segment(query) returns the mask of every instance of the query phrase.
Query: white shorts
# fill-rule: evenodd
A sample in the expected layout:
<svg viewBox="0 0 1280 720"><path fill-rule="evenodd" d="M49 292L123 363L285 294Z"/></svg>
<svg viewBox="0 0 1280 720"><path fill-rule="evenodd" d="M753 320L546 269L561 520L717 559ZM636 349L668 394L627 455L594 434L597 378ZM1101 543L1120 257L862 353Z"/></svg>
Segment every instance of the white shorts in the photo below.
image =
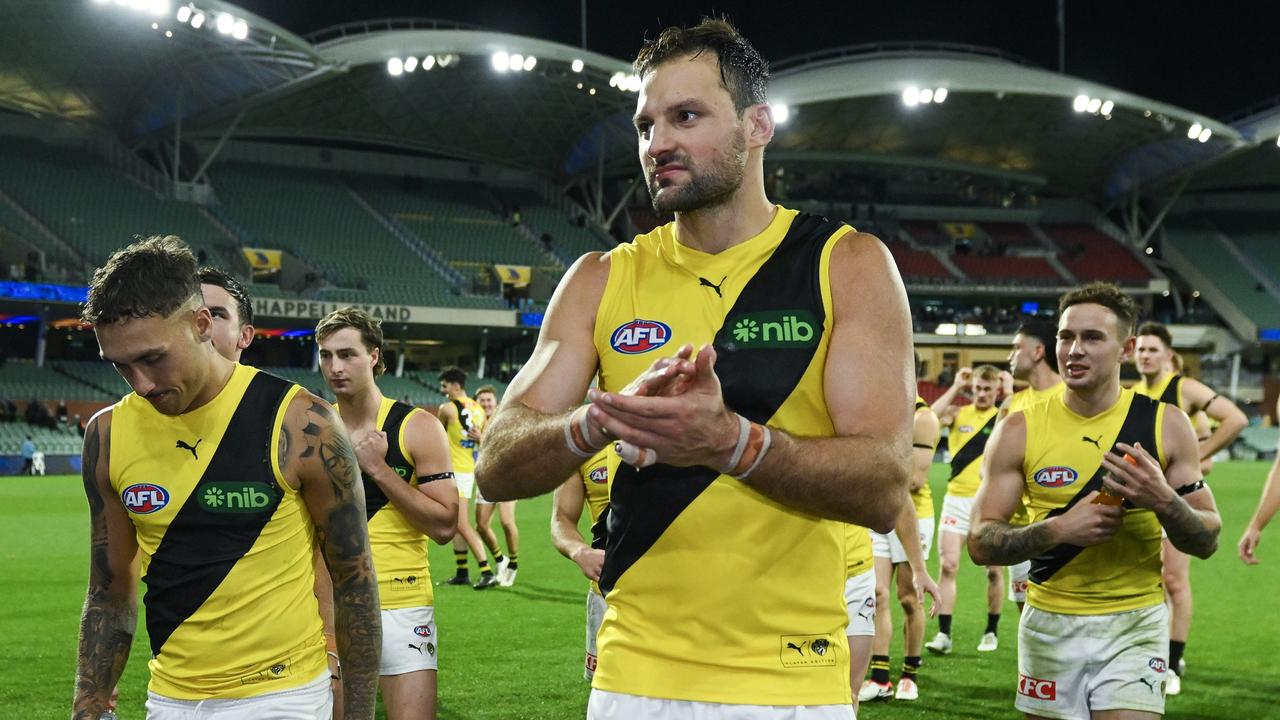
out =
<svg viewBox="0 0 1280 720"><path fill-rule="evenodd" d="M871 532L873 556L879 558L888 558L893 565L908 562L907 554L896 533L882 534ZM931 550L934 531L934 518L918 518L919 540L923 558L927 560Z"/></svg>
<svg viewBox="0 0 1280 720"><path fill-rule="evenodd" d="M849 621L846 631L846 636L875 636L875 611L876 607L875 590L875 574L873 568L847 579L844 591L844 595Z"/></svg>
<svg viewBox="0 0 1280 720"><path fill-rule="evenodd" d="M379 675L398 675L423 670L438 670L438 634L434 619L434 608L429 606L381 610L382 630L382 648Z"/></svg>
<svg viewBox="0 0 1280 720"><path fill-rule="evenodd" d="M655 698L617 693L592 688L587 711L587 720L856 720L852 705L782 706L747 705L701 702Z"/></svg>
<svg viewBox="0 0 1280 720"><path fill-rule="evenodd" d="M1077 616L1049 612L1029 606L1022 612L1019 630L1018 657L1019 675L1015 707L1023 713L1065 720L1090 717L1091 712L1125 709L1163 714L1165 682L1167 677L1168 617L1166 605L1161 604L1144 609L1114 614Z"/></svg>
<svg viewBox="0 0 1280 720"><path fill-rule="evenodd" d="M597 659L597 637L607 606L604 598L593 589L589 589L586 601L585 656L584 673L584 678L589 682L593 680Z"/></svg>
<svg viewBox="0 0 1280 720"><path fill-rule="evenodd" d="M470 500L475 492L475 484L474 473L465 473L457 472L453 475L457 486L460 498L466 499Z"/></svg>
<svg viewBox="0 0 1280 720"><path fill-rule="evenodd" d="M960 497L947 494L944 498L944 502L940 518L940 525L939 532L946 532L963 535L967 535L970 529L971 517L975 502L975 497Z"/></svg>
<svg viewBox="0 0 1280 720"><path fill-rule="evenodd" d="M288 720L312 720L331 717L333 700L329 671L325 670L318 678L303 686L248 698L192 700L182 700L165 697L149 691L145 706L148 720Z"/></svg>
<svg viewBox="0 0 1280 720"><path fill-rule="evenodd" d="M1025 603L1031 562L1029 560L1009 566L1009 570L1008 574L1009 578L1009 600L1016 602Z"/></svg>

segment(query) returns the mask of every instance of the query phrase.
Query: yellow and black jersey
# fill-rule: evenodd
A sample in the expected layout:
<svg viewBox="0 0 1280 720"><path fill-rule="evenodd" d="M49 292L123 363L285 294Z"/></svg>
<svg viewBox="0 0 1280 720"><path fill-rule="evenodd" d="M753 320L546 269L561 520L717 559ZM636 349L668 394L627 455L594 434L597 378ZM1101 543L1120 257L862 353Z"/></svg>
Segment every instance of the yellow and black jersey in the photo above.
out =
<svg viewBox="0 0 1280 720"><path fill-rule="evenodd" d="M1135 393L1173 405L1183 410L1182 382L1185 376L1174 373L1169 373L1155 383L1149 385L1145 377L1140 379L1132 388Z"/></svg>
<svg viewBox="0 0 1280 720"><path fill-rule="evenodd" d="M979 410L972 404L959 408L950 427L948 438L948 449L951 456L951 469L946 494L958 497L974 497L979 489L981 461L986 444L995 425L999 407L993 406L985 410Z"/></svg>
<svg viewBox="0 0 1280 720"><path fill-rule="evenodd" d="M847 567L846 571L847 577L854 577L874 569L873 565L874 561L870 533L867 528L853 524L845 524L846 559Z"/></svg>
<svg viewBox="0 0 1280 720"><path fill-rule="evenodd" d="M677 467L660 464L641 469L622 463L611 478L607 549L601 583L609 606L599 634L599 663L593 686L613 692L692 701L768 705L848 704L850 700L843 592L847 568L844 524L811 516L771 500L744 483L704 467ZM674 222L611 250L609 276L594 324L601 389L618 392L661 356L673 354L680 345L714 343L718 354L716 369L727 407L751 420L804 437L828 437L836 434L824 399L823 376L832 324L829 253L849 227L779 207L771 223L757 236L715 255L680 244Z"/></svg>
<svg viewBox="0 0 1280 720"><path fill-rule="evenodd" d="M590 543L593 548L602 550L606 548L606 538L608 515L610 476L619 463L618 456L611 451L611 445L599 451L580 466L578 474L584 486L584 503L590 515L592 539ZM597 594L601 594L599 586L595 581L591 581L591 587Z"/></svg>
<svg viewBox="0 0 1280 720"><path fill-rule="evenodd" d="M390 501L374 481L364 478L370 544L379 587L382 609L395 609L433 605L434 599L431 579L427 561L427 536L412 525ZM385 460L401 479L416 488L420 481L415 466L406 449L405 434L409 419L416 413L425 413L421 409L383 397L376 421L376 427L387 434L388 445Z"/></svg>
<svg viewBox="0 0 1280 720"><path fill-rule="evenodd" d="M927 480L920 488L910 491L909 495L917 514L917 518L934 518L934 510L931 489ZM932 412L930 405L921 397L917 396L915 401L914 412L925 410ZM927 449L936 451L936 447Z"/></svg>
<svg viewBox="0 0 1280 720"><path fill-rule="evenodd" d="M1038 522L1065 512L1093 491L1101 489L1104 472L1101 463L1104 452L1112 451L1117 442L1140 443L1165 467L1167 462L1159 442L1159 433L1166 405L1124 389L1111 409L1087 419L1068 409L1061 393L1024 410L1026 437L1024 461L1025 493L1033 521ZM1122 528L1110 541L1083 549L1073 545L1059 545L1032 560L1027 601L1032 607L1063 614L1105 614L1140 609L1164 602L1161 581L1161 525L1153 512L1127 505Z"/></svg>
<svg viewBox="0 0 1280 720"><path fill-rule="evenodd" d="M460 473L474 473L475 455L478 450L478 443L470 437L468 431L473 428L483 430L486 419L483 408L471 398L465 396L459 399L450 399L456 410L456 419L450 419L445 425L451 451L451 458L454 471Z"/></svg>
<svg viewBox="0 0 1280 720"><path fill-rule="evenodd" d="M1034 405L1045 401L1052 396L1062 394L1066 384L1060 381L1054 385L1039 391L1032 387L1025 388L1011 396L1007 412L1010 415L1016 412L1021 412ZM1011 525L1022 526L1030 524L1031 516L1026 504L1025 493L1018 509L1009 520Z"/></svg>
<svg viewBox="0 0 1280 720"><path fill-rule="evenodd" d="M287 405L302 388L251 367L236 365L225 387L207 404L178 416L162 415L144 398L131 393L113 407L110 431L110 481L133 522L141 555L147 630L151 644L150 691L175 699L240 698L289 689L312 681L327 669L323 634L315 597L312 555L314 527L298 492L284 480L276 450Z"/></svg>

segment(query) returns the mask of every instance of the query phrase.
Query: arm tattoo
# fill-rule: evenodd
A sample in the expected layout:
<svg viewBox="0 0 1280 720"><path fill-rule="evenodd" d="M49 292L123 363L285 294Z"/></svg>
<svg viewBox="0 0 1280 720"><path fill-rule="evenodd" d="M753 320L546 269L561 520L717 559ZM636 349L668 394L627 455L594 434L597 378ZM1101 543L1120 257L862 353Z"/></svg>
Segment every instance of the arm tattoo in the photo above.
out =
<svg viewBox="0 0 1280 720"><path fill-rule="evenodd" d="M1193 508L1181 497L1177 496L1164 512L1157 515L1169 539L1176 548L1182 552L1202 558L1208 558L1216 551L1218 542L1218 531L1209 529L1205 524L1200 512Z"/></svg>
<svg viewBox="0 0 1280 720"><path fill-rule="evenodd" d="M105 502L98 488L97 471L102 446L99 425L96 421L86 435L83 453L82 477L90 512L91 534L91 560L89 584L81 621L77 665L73 718L97 718L104 711L112 689L122 673L129 653L136 624L136 605L118 594L109 593L116 579L109 563L107 523L104 514Z"/></svg>
<svg viewBox="0 0 1280 720"><path fill-rule="evenodd" d="M289 454L291 442L291 437L287 423L281 426L281 431L278 443L277 454L277 463L281 473L285 472L290 458Z"/></svg>
<svg viewBox="0 0 1280 720"><path fill-rule="evenodd" d="M1013 526L1006 522L987 521L980 524L972 531L969 541L971 547L975 546L981 550L983 565L1013 565L1030 559L1053 547L1048 535L1047 528L1043 523L1037 523L1027 526Z"/></svg>
<svg viewBox="0 0 1280 720"><path fill-rule="evenodd" d="M351 495L353 485L358 484L360 478L357 459L354 450L344 432L338 429L340 421L323 405L314 402L307 411L308 423L302 430L308 447L300 454L303 459L317 454L337 500L345 500Z"/></svg>

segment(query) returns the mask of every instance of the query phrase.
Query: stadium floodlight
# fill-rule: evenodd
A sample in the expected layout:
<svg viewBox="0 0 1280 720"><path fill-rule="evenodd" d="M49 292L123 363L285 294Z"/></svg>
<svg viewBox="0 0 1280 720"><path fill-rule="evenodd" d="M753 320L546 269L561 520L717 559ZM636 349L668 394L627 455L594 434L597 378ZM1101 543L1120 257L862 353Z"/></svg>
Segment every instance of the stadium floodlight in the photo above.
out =
<svg viewBox="0 0 1280 720"><path fill-rule="evenodd" d="M610 78L609 83L610 87L615 87L621 89L625 80L625 74L619 71L614 73Z"/></svg>
<svg viewBox="0 0 1280 720"><path fill-rule="evenodd" d="M589 94L594 96L597 93L596 88L592 87L589 91Z"/></svg>
<svg viewBox="0 0 1280 720"><path fill-rule="evenodd" d="M1150 246L1149 246L1145 248L1145 254L1150 255L1154 254L1154 248Z"/></svg>
<svg viewBox="0 0 1280 720"><path fill-rule="evenodd" d="M1206 127L1202 129L1197 138L1200 143L1205 143L1211 138L1212 134L1212 130Z"/></svg>
<svg viewBox="0 0 1280 720"><path fill-rule="evenodd" d="M413 56L404 59L403 66L404 72L411 73L417 69L418 63L418 59Z"/></svg>
<svg viewBox="0 0 1280 720"><path fill-rule="evenodd" d="M525 58L523 65L523 70L527 72L533 70L536 65L537 61L535 56L530 55Z"/></svg>
<svg viewBox="0 0 1280 720"><path fill-rule="evenodd" d="M249 29L246 21L242 19L237 19L234 23L232 33L233 38L240 40L244 40L247 38Z"/></svg>
<svg viewBox="0 0 1280 720"><path fill-rule="evenodd" d="M197 12L192 16L190 23L193 29L197 29L201 28L205 22L206 17L203 13Z"/></svg>
<svg viewBox="0 0 1280 720"><path fill-rule="evenodd" d="M584 68L584 62L580 59L575 58L571 64L571 70L575 73L580 73Z"/></svg>
<svg viewBox="0 0 1280 720"><path fill-rule="evenodd" d="M1199 123L1193 123L1187 131L1187 135L1188 139L1197 139L1200 133L1203 128Z"/></svg>
<svg viewBox="0 0 1280 720"><path fill-rule="evenodd" d="M166 30L165 33L165 37L168 38L172 38L173 34L172 30Z"/></svg>
<svg viewBox="0 0 1280 720"><path fill-rule="evenodd" d="M983 336L987 334L987 330L984 325L980 324L963 324L964 331L964 335L969 336Z"/></svg>
<svg viewBox="0 0 1280 720"><path fill-rule="evenodd" d="M160 16L167 15L170 11L170 5L169 0L148 0L146 4L146 8L153 16Z"/></svg>
<svg viewBox="0 0 1280 720"><path fill-rule="evenodd" d="M224 13L220 13L217 18L215 24L216 29L220 34L227 35L231 34L234 28L235 22L235 18L229 14Z"/></svg>
<svg viewBox="0 0 1280 720"><path fill-rule="evenodd" d="M404 64L401 58L395 57L387 60L387 70L388 74L394 77L402 74L404 70Z"/></svg>
<svg viewBox="0 0 1280 720"><path fill-rule="evenodd" d="M434 67L436 63L436 59L434 55L428 55L423 58L421 62L421 66L424 71L430 71Z"/></svg>
<svg viewBox="0 0 1280 720"><path fill-rule="evenodd" d="M1097 114L1100 110L1102 105L1102 101L1097 98L1090 98L1087 108L1087 111L1093 114Z"/></svg>
<svg viewBox="0 0 1280 720"><path fill-rule="evenodd" d="M1198 290L1194 290L1192 293L1192 297L1195 298L1199 298L1201 294Z"/></svg>
<svg viewBox="0 0 1280 720"><path fill-rule="evenodd" d="M460 60L459 56L455 54L449 53L437 58L437 64L442 68L449 66Z"/></svg>
<svg viewBox="0 0 1280 720"><path fill-rule="evenodd" d="M576 86L578 90L582 90L584 86L583 83L579 82ZM1278 139L1278 145L1280 145L1280 139Z"/></svg>
<svg viewBox="0 0 1280 720"><path fill-rule="evenodd" d="M902 91L902 102L908 107L913 107L919 104L920 100L920 90L914 86L910 86Z"/></svg>
<svg viewBox="0 0 1280 720"><path fill-rule="evenodd" d="M1280 136L1278 136L1276 142L1277 147L1280 147Z"/></svg>
<svg viewBox="0 0 1280 720"><path fill-rule="evenodd" d="M784 103L776 103L771 106L772 114L776 124L786 124L790 118L791 112L789 106Z"/></svg>
<svg viewBox="0 0 1280 720"><path fill-rule="evenodd" d="M154 22L150 25L153 30L159 30L159 26L158 23Z"/></svg>
<svg viewBox="0 0 1280 720"><path fill-rule="evenodd" d="M627 91L638 93L642 86L642 80L637 74L629 74L627 77Z"/></svg>
<svg viewBox="0 0 1280 720"><path fill-rule="evenodd" d="M1101 114L1109 116L1114 108L1115 104L1112 100L1108 100L1103 102L1100 109Z"/></svg>
<svg viewBox="0 0 1280 720"><path fill-rule="evenodd" d="M497 51L492 54L491 59L491 67L497 72L506 72L509 65L509 54L505 51Z"/></svg>
<svg viewBox="0 0 1280 720"><path fill-rule="evenodd" d="M933 98L934 103L944 103L948 95L948 90L945 88L939 88L934 91Z"/></svg>
<svg viewBox="0 0 1280 720"><path fill-rule="evenodd" d="M524 62L524 58L522 54L514 53L509 56L509 69L514 72L522 71Z"/></svg>
<svg viewBox="0 0 1280 720"><path fill-rule="evenodd" d="M923 104L930 104L933 100L933 89L926 88L919 91L919 102Z"/></svg>
<svg viewBox="0 0 1280 720"><path fill-rule="evenodd" d="M935 330L935 334L939 335L956 336L958 329L956 323L940 323Z"/></svg>
<svg viewBox="0 0 1280 720"><path fill-rule="evenodd" d="M1162 296L1165 297L1169 297L1171 293L1169 290L1165 290L1163 291L1162 292Z"/></svg>
<svg viewBox="0 0 1280 720"><path fill-rule="evenodd" d="M185 23L192 17L192 9L190 5L184 5L177 10L176 19L180 22Z"/></svg>
<svg viewBox="0 0 1280 720"><path fill-rule="evenodd" d="M1077 112L1086 112L1090 99L1087 95L1080 94L1075 97L1072 107Z"/></svg>

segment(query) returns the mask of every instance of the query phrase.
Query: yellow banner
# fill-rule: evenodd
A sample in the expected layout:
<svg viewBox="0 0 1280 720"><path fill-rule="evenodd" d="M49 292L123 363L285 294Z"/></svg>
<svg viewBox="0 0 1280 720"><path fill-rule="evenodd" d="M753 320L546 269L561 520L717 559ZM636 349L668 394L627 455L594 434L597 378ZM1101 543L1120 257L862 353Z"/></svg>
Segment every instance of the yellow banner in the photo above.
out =
<svg viewBox="0 0 1280 720"><path fill-rule="evenodd" d="M976 230L975 226L970 223L943 223L943 226L948 235L954 240L967 239L971 239L975 236Z"/></svg>
<svg viewBox="0 0 1280 720"><path fill-rule="evenodd" d="M494 269L503 284L510 285L519 288L527 286L531 282L532 276L532 270L531 266L516 265L494 264Z"/></svg>

